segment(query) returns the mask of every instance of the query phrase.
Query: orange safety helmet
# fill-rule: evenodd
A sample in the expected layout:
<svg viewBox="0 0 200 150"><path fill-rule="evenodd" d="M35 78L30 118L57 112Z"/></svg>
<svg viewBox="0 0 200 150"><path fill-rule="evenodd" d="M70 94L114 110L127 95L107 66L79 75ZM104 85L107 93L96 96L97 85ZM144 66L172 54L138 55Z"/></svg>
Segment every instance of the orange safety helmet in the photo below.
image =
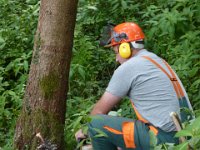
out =
<svg viewBox="0 0 200 150"><path fill-rule="evenodd" d="M109 45L106 45L106 47L114 46L125 42L128 43L128 42L137 41L143 40L145 38L144 34L142 30L137 24L130 22L124 22L126 23L122 23L114 27L111 32L111 36Z"/></svg>

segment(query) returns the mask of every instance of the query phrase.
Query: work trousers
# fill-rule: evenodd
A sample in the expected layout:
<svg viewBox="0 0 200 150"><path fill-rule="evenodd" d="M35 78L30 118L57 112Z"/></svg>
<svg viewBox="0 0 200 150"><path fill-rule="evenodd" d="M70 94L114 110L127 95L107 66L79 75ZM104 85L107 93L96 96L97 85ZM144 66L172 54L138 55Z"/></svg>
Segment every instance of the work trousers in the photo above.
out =
<svg viewBox="0 0 200 150"><path fill-rule="evenodd" d="M117 117L105 115L96 115L89 124L89 136L91 137L93 148L95 150L117 150L117 146L123 149L124 150L147 150L151 149L150 138L150 132L148 132L152 129L153 133L155 133L155 137L157 138L157 144L164 143L178 143L178 139L173 137L174 136L176 132L165 132L160 129L153 127L151 129L149 124L146 124L138 120L134 120L126 118L121 117Z"/></svg>

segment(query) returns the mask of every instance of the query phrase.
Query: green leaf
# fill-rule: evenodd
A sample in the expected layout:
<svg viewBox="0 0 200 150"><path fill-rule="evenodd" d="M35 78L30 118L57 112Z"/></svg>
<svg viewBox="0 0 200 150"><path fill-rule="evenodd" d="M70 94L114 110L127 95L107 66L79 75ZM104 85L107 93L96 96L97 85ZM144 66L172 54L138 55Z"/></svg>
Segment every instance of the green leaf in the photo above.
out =
<svg viewBox="0 0 200 150"><path fill-rule="evenodd" d="M30 5L34 5L37 4L38 0L26 0L26 3Z"/></svg>
<svg viewBox="0 0 200 150"><path fill-rule="evenodd" d="M88 126L87 125L83 127L82 126L82 130L83 134L87 135L88 133Z"/></svg>
<svg viewBox="0 0 200 150"><path fill-rule="evenodd" d="M189 76L192 77L194 77L198 71L199 69L197 66L196 68L192 68L189 72Z"/></svg>
<svg viewBox="0 0 200 150"><path fill-rule="evenodd" d="M185 142L179 145L174 147L174 150L187 150L188 148L188 142Z"/></svg>
<svg viewBox="0 0 200 150"><path fill-rule="evenodd" d="M96 6L87 6L88 9L95 10L95 11L98 10Z"/></svg>
<svg viewBox="0 0 200 150"><path fill-rule="evenodd" d="M26 72L28 72L28 68L29 66L28 61L25 60L24 63L24 68Z"/></svg>
<svg viewBox="0 0 200 150"><path fill-rule="evenodd" d="M0 109L4 109L5 103L6 105L5 98L6 97L0 96L0 97ZM1 110L0 112L2 112Z"/></svg>
<svg viewBox="0 0 200 150"><path fill-rule="evenodd" d="M78 69L78 71L82 78L85 80L85 71L82 66L79 66Z"/></svg>
<svg viewBox="0 0 200 150"><path fill-rule="evenodd" d="M123 9L127 9L127 5L126 1L122 0L121 0L121 4L123 8Z"/></svg>
<svg viewBox="0 0 200 150"><path fill-rule="evenodd" d="M194 120L191 124L191 125L188 126L187 129L193 130L197 129L200 130L200 116L195 119Z"/></svg>
<svg viewBox="0 0 200 150"><path fill-rule="evenodd" d="M16 93L12 91L10 91L9 89L8 94L14 97L16 96Z"/></svg>
<svg viewBox="0 0 200 150"><path fill-rule="evenodd" d="M182 130L178 132L177 132L175 136L176 137L189 136L193 136L192 131L186 130Z"/></svg>
<svg viewBox="0 0 200 150"><path fill-rule="evenodd" d="M0 50L1 50L5 47L5 43L6 44L4 39L0 36Z"/></svg>
<svg viewBox="0 0 200 150"><path fill-rule="evenodd" d="M75 129L79 127L80 123L80 121L81 121L83 117L81 116L79 116L73 123L73 128L75 128Z"/></svg>

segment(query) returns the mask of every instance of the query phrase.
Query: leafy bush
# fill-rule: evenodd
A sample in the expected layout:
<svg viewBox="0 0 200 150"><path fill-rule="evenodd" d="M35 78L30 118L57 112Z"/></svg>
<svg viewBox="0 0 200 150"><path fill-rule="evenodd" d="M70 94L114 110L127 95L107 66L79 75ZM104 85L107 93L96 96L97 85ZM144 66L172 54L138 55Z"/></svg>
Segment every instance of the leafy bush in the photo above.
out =
<svg viewBox="0 0 200 150"><path fill-rule="evenodd" d="M33 45L33 36L36 28L38 12L38 8L39 4L30 5L22 1L2 0L0 2L1 11L0 16L1 20L0 25L0 138L0 148L5 144L4 149L11 149L12 144L16 118L18 117L22 102L22 97L24 93L25 83L27 79L27 75L29 67Z"/></svg>

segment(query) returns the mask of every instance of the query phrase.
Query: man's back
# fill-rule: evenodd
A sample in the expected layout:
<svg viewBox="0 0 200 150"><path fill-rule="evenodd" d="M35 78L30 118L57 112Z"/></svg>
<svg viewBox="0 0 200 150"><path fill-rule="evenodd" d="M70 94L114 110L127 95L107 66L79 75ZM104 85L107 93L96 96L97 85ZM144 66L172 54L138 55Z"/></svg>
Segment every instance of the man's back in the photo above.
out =
<svg viewBox="0 0 200 150"><path fill-rule="evenodd" d="M115 72L106 90L114 95L121 97L128 95L134 105L136 109L142 117L151 123L156 127L158 127L167 132L175 130L175 127L170 117L170 112L176 112L180 115L179 108L179 102L176 93L170 80L161 70L148 60L147 60L141 56L147 56L151 58L161 65L170 75L170 73L168 69L161 58L154 54L145 50L141 50L133 57L119 67Z"/></svg>

